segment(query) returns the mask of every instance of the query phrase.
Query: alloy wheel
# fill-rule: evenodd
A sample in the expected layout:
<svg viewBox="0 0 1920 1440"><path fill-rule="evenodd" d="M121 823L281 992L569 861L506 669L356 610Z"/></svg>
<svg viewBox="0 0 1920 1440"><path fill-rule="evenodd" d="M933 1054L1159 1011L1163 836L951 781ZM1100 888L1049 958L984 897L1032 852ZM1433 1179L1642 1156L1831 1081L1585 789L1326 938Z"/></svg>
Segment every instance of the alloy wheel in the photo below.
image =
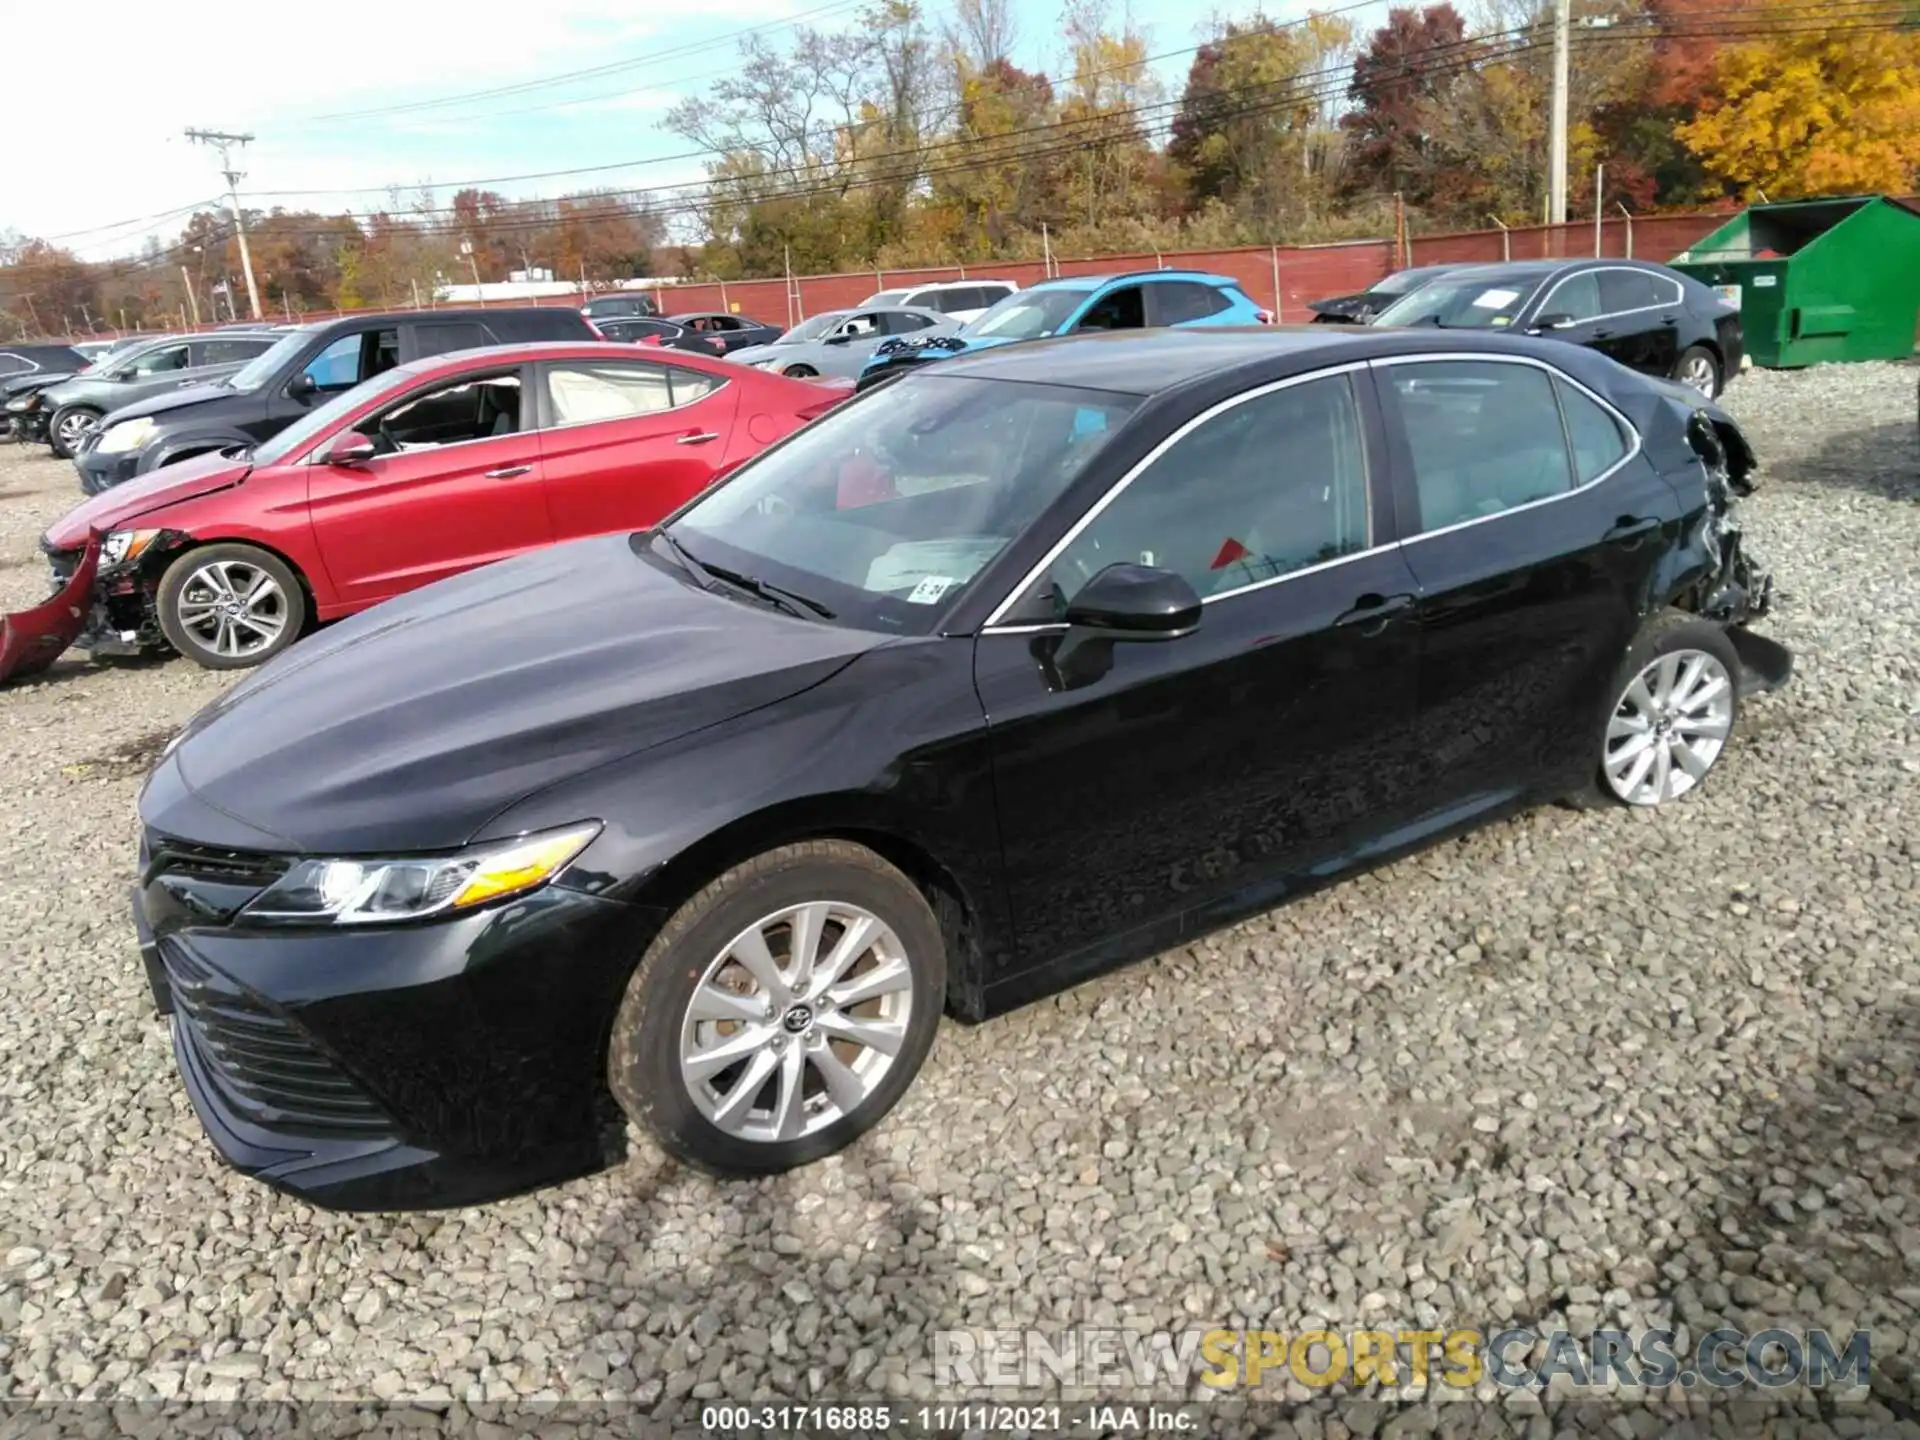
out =
<svg viewBox="0 0 1920 1440"><path fill-rule="evenodd" d="M788 1141L815 1133L853 1113L876 1092L905 1043L915 1001L913 974L902 945L892 928L861 906L836 901L814 901L781 909L742 931L706 966L681 1024L680 1073L687 1092L708 1121L735 1138L761 1142Z"/></svg>
<svg viewBox="0 0 1920 1440"><path fill-rule="evenodd" d="M242 658L262 652L278 640L290 622L288 600L279 583L264 568L239 560L218 560L199 567L187 579L179 593L177 608L179 625L213 653L223 657Z"/></svg>
<svg viewBox="0 0 1920 1440"><path fill-rule="evenodd" d="M1610 789L1621 801L1651 807L1680 797L1701 781L1722 752L1732 728L1734 693L1733 680L1719 658L1702 650L1681 649L1657 656L1637 675L1620 696L1607 728L1602 769Z"/></svg>
<svg viewBox="0 0 1920 1440"><path fill-rule="evenodd" d="M1684 361L1678 377L1681 383L1695 390L1709 399L1714 398L1714 388L1716 380L1715 367L1710 357L1704 354L1694 354Z"/></svg>
<svg viewBox="0 0 1920 1440"><path fill-rule="evenodd" d="M97 420L83 413L71 413L61 418L58 428L58 437L63 447L70 453L77 453L86 436L97 427Z"/></svg>

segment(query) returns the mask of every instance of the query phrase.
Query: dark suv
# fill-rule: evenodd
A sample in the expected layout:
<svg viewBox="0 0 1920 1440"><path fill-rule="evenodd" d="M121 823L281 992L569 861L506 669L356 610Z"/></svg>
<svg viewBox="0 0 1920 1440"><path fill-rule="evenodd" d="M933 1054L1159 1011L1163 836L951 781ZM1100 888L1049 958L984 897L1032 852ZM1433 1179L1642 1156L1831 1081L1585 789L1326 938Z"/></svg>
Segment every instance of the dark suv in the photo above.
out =
<svg viewBox="0 0 1920 1440"><path fill-rule="evenodd" d="M218 384L181 389L113 411L74 457L83 489L91 495L179 459L237 446L250 447L270 437L318 406L380 372L428 355L500 344L546 341L591 341L599 338L583 317L569 307L486 308L361 315L299 326L283 333L273 346Z"/></svg>

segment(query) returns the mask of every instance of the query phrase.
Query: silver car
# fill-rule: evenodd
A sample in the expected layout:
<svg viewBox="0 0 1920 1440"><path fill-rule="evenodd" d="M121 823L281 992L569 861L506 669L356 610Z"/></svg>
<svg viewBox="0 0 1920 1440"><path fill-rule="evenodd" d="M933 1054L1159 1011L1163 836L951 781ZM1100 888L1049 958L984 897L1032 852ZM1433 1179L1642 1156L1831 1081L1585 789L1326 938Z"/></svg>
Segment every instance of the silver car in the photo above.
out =
<svg viewBox="0 0 1920 1440"><path fill-rule="evenodd" d="M795 377L829 376L856 378L875 349L882 340L910 334L952 333L960 327L956 319L936 311L914 307L859 307L826 312L804 321L770 344L739 349L729 355L731 360Z"/></svg>

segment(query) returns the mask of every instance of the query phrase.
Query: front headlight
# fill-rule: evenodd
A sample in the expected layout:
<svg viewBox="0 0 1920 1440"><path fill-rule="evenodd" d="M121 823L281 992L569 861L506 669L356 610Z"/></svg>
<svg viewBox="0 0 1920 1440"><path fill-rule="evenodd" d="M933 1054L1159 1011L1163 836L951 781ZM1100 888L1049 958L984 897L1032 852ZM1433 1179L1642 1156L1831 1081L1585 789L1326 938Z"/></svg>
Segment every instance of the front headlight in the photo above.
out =
<svg viewBox="0 0 1920 1440"><path fill-rule="evenodd" d="M117 566L138 557L161 532L155 530L111 532L102 544L101 563L105 566Z"/></svg>
<svg viewBox="0 0 1920 1440"><path fill-rule="evenodd" d="M9 413L20 413L29 410L33 405L35 397L31 395L17 397L8 401L5 408Z"/></svg>
<svg viewBox="0 0 1920 1440"><path fill-rule="evenodd" d="M358 924L411 920L460 911L534 889L552 879L586 847L602 828L597 821L501 842L488 842L449 856L383 859L317 859L302 861L248 905L243 913L253 919L316 924Z"/></svg>
<svg viewBox="0 0 1920 1440"><path fill-rule="evenodd" d="M143 446L154 434L157 428L155 421L149 417L141 417L116 424L105 430L95 448L98 453L111 454L127 453Z"/></svg>

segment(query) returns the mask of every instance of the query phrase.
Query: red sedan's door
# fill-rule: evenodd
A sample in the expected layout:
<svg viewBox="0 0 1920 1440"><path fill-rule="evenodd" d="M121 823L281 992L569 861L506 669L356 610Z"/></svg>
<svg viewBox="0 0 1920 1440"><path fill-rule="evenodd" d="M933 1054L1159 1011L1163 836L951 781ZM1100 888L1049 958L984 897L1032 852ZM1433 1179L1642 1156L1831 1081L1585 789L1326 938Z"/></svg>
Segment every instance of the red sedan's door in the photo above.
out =
<svg viewBox="0 0 1920 1440"><path fill-rule="evenodd" d="M554 538L541 487L541 459L523 367L507 365L435 380L413 389L355 425L353 432L372 438L378 453L358 464L336 465L316 460L309 468L309 509L316 540L344 610L355 609L479 565L548 543Z"/></svg>
<svg viewBox="0 0 1920 1440"><path fill-rule="evenodd" d="M548 362L541 366L541 457L547 505L557 540L648 527L713 482L723 464L743 382L656 360L618 358Z"/></svg>

